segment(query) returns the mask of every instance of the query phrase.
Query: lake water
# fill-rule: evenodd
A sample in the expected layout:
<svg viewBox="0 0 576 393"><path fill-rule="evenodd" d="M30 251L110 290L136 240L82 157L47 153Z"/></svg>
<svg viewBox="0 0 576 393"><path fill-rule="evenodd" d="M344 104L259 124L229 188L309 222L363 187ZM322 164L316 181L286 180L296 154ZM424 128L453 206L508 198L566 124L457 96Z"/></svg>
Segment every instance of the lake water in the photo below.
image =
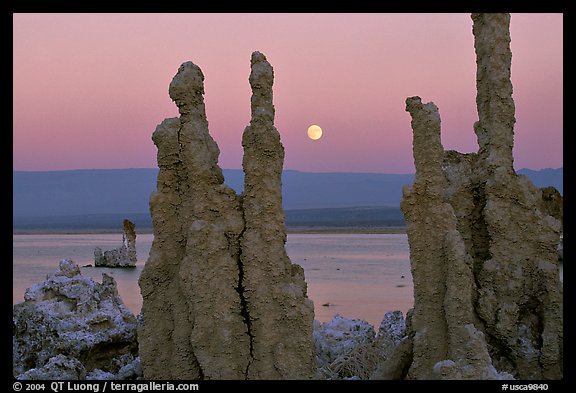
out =
<svg viewBox="0 0 576 393"><path fill-rule="evenodd" d="M413 284L410 270L408 242L406 234L288 234L286 249L292 261L303 267L308 285L308 295L315 303L315 318L321 322L330 321L336 313L349 318L365 319L377 329L386 311L400 310L404 313L413 306ZM122 242L122 234L43 234L39 235L13 235L13 303L21 302L26 289L36 283L44 281L47 275L55 271L61 258L73 259L81 269L81 274L102 282L102 272L113 276L117 282L119 293L127 307L136 314L140 312L142 301L138 284L138 279L149 253L153 238L152 234L139 234L136 239L138 262L136 268L126 269L94 267L83 267L94 262L93 252L96 246L105 250L119 247Z"/></svg>

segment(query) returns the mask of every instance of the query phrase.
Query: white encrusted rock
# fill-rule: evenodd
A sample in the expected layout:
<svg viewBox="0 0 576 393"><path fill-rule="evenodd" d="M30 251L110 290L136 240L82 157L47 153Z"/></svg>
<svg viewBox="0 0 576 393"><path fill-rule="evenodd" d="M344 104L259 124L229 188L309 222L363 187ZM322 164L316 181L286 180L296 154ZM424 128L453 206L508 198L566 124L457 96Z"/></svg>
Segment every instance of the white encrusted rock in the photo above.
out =
<svg viewBox="0 0 576 393"><path fill-rule="evenodd" d="M138 349L136 330L137 321L134 315L126 308L118 294L115 279L103 273L102 283L98 283L91 278L82 276L78 267L72 260L62 259L55 273L48 275L45 281L34 285L25 291L24 302L13 305L13 375L18 378L60 379L69 377L71 372L76 376L72 379L82 379L89 373L96 369L115 374L125 365L126 361L133 361ZM83 366L78 368L77 361Z"/></svg>
<svg viewBox="0 0 576 393"><path fill-rule="evenodd" d="M380 326L376 339L376 344L381 348L383 352L387 352L393 348L399 345L402 340L406 335L406 323L403 315L401 311L386 312Z"/></svg>
<svg viewBox="0 0 576 393"><path fill-rule="evenodd" d="M376 365L382 360L378 351L374 344L376 335L373 326L366 321L358 319L348 319L337 314L332 321L323 323L315 321L313 335L316 348L316 358L318 370L316 377L320 379L367 379Z"/></svg>
<svg viewBox="0 0 576 393"><path fill-rule="evenodd" d="M21 374L15 377L19 380L80 380L86 378L86 370L80 361L75 358L62 355L58 355L49 359L48 362L41 367L36 368L32 368Z"/></svg>

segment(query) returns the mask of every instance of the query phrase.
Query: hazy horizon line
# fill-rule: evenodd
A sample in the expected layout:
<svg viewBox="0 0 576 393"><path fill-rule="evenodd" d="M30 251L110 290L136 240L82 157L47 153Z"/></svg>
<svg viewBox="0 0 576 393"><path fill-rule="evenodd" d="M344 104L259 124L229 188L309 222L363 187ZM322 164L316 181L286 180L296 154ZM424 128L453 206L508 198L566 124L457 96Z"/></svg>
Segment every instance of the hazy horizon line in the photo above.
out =
<svg viewBox="0 0 576 393"><path fill-rule="evenodd" d="M142 170L149 169L158 170L158 167L119 167L117 168L87 168L65 169L38 170L18 169L13 168L13 172L27 172L32 173L61 172L84 171L102 171L125 170ZM414 175L416 172L402 172L400 173L396 172L374 171L344 171L340 170L334 171L312 171L284 168L283 172L289 171L292 172L319 174L336 174L340 173L347 174L380 174L403 175ZM524 167L518 169L514 168L515 171L524 170L530 170L534 171L563 169L563 165L556 168L551 167L533 168ZM243 168L220 168L224 171L243 171Z"/></svg>

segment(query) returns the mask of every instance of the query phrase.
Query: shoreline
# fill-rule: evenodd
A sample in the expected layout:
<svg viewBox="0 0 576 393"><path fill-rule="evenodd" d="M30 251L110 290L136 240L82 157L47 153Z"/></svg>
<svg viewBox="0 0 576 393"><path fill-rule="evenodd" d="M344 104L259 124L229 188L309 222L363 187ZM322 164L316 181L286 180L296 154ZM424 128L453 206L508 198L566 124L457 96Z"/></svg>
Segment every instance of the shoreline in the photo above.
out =
<svg viewBox="0 0 576 393"><path fill-rule="evenodd" d="M287 234L406 234L406 226L398 227L333 227L311 226L303 226L301 227L287 227ZM78 235L101 234L117 234L122 235L122 231L117 229L84 229L73 230L67 229L30 229L24 230L20 229L16 230L13 229L13 235ZM152 228L146 228L140 231L137 230L137 235L149 234L153 234Z"/></svg>

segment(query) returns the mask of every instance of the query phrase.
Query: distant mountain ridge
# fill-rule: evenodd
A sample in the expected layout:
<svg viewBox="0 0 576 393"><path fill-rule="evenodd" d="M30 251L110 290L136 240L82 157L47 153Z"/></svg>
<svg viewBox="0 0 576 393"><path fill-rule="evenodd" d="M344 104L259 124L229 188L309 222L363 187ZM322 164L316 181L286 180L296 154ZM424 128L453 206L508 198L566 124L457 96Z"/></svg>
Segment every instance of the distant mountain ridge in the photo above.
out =
<svg viewBox="0 0 576 393"><path fill-rule="evenodd" d="M52 217L64 222L82 221L79 217L91 217L96 221L131 214L145 221L149 215L149 196L156 186L157 168L76 170L37 172L13 171L13 227L24 225L33 226L36 218L43 218L42 222L48 222L47 218ZM403 185L413 184L414 174L356 173L316 173L285 170L283 174L283 205L287 213L287 222L306 223L332 223L339 217L359 223L369 223L378 217L387 222L401 222L402 216L398 214ZM537 187L554 186L563 194L563 168L538 170L522 169L516 173L527 175ZM243 188L243 170L223 170L226 184L240 193ZM329 212L321 209L334 209Z"/></svg>
<svg viewBox="0 0 576 393"><path fill-rule="evenodd" d="M13 217L58 216L88 214L137 213L148 212L149 195L155 190L158 169L112 169L108 170L82 170L35 172L13 171ZM398 206L402 193L402 186L413 182L414 174L343 173L312 173L287 170L283 174L283 205L286 210L362 206ZM243 179L244 175L242 170L223 170L226 184L238 192L243 191Z"/></svg>

